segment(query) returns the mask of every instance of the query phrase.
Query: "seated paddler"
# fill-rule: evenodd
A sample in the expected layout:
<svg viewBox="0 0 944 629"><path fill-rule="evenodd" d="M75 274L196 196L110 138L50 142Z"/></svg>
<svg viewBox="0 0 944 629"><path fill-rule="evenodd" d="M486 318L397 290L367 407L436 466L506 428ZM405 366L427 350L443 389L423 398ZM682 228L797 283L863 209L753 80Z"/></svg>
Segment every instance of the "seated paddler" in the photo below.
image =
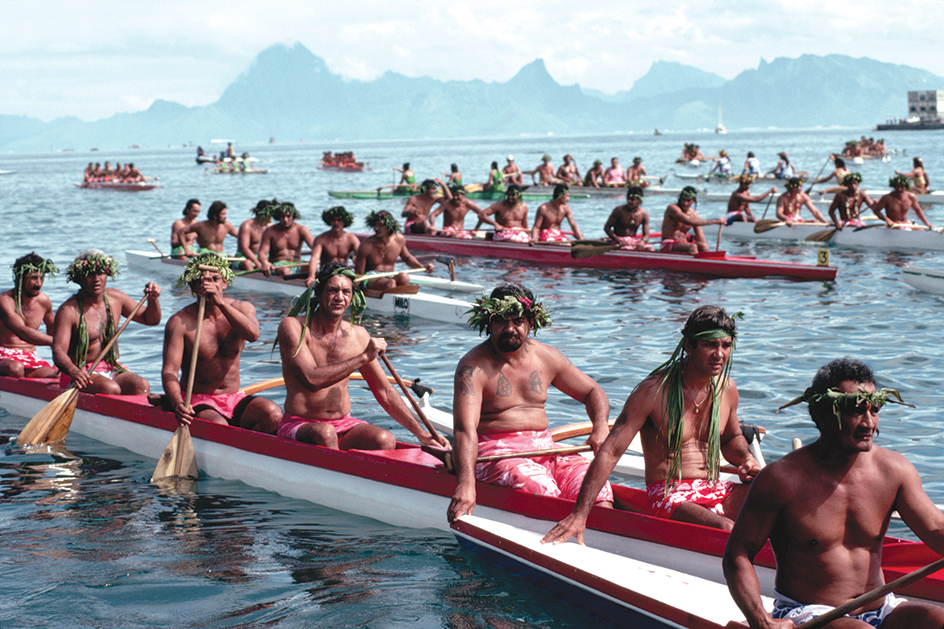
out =
<svg viewBox="0 0 944 629"><path fill-rule="evenodd" d="M594 427L587 441L595 450L607 438L609 405L608 398L599 384L576 367L557 349L531 338L531 334L552 323L547 309L528 289L518 284L503 284L474 302L468 324L488 337L462 357L455 372L454 399L454 438L453 459L459 481L446 514L450 521L472 512L476 502L476 480L543 495L575 499L590 462L580 455L519 457L487 462L477 462L480 456L554 449L558 447L548 431L549 424L545 411L548 389L552 386L584 405ZM612 489L604 482L590 501L612 507Z"/></svg>
<svg viewBox="0 0 944 629"><path fill-rule="evenodd" d="M261 333L255 307L249 302L226 297L223 292L236 278L227 260L215 254L201 254L189 262L177 285L188 285L193 294L205 300L190 406L186 405L180 380L187 382L193 354L199 311L199 302L193 302L170 317L165 327L162 376L164 391L179 423L190 424L195 417L218 423L274 434L281 417L281 410L275 402L259 396L247 396L240 391L240 358L246 343L257 341Z"/></svg>
<svg viewBox="0 0 944 629"><path fill-rule="evenodd" d="M682 332L682 337L670 359L655 369L632 391L606 440L598 450L584 481L573 512L546 535L543 541L561 543L573 536L582 543L586 522L594 497L638 432L640 436L645 462L645 477L651 515L730 530L747 494L748 482L760 471L760 465L750 452L737 418L738 390L730 374L731 358L737 333L735 320L718 306L701 306L691 313ZM726 460L737 466L740 483L719 480L722 453Z"/></svg>
<svg viewBox="0 0 944 629"><path fill-rule="evenodd" d="M14 288L0 293L0 376L39 378L48 378L57 376L56 369L37 355L37 345L50 346L53 340L51 334L54 322L54 316L51 300L42 290L46 275L56 275L58 269L51 259L45 259L33 252L17 258L12 266L14 282ZM45 332L40 331L42 325Z"/></svg>
<svg viewBox="0 0 944 629"><path fill-rule="evenodd" d="M88 393L105 393L115 395L146 395L150 393L149 382L142 377L131 372L118 361L119 354L117 342L112 346L96 366L95 361L110 340L116 336L121 318L130 316L138 308L135 300L120 290L106 287L108 279L119 275L118 262L98 249L89 249L80 253L66 269L68 280L79 285L79 290L60 306L55 316L52 349L54 361L60 372L60 385L65 388L72 384L81 391ZM132 320L154 327L160 323L161 311L158 299L161 291L156 283L148 282L145 286L146 306L137 310Z"/></svg>
<svg viewBox="0 0 944 629"><path fill-rule="evenodd" d="M365 306L363 293L355 284L355 273L348 267L335 261L321 267L314 283L300 296L286 318L279 325L277 339L281 356L286 395L278 436L335 449L394 449L397 441L390 431L353 417L348 389L348 377L358 370L384 411L416 437L421 444L448 447L448 442L442 436L438 442L420 425L384 375L376 357L387 349L383 338L372 338L363 327L354 324L353 319ZM343 320L353 303L351 320Z"/></svg>

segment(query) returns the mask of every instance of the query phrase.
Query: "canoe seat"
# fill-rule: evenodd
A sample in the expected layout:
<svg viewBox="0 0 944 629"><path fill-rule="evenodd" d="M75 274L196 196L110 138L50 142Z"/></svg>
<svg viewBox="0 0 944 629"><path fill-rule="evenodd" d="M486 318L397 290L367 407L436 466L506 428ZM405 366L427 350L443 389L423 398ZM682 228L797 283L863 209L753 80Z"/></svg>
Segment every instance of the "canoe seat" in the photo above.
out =
<svg viewBox="0 0 944 629"><path fill-rule="evenodd" d="M419 290L419 285L401 285L403 286L398 286L385 290L381 290L369 289L364 292L367 297L380 298L385 294L417 294Z"/></svg>

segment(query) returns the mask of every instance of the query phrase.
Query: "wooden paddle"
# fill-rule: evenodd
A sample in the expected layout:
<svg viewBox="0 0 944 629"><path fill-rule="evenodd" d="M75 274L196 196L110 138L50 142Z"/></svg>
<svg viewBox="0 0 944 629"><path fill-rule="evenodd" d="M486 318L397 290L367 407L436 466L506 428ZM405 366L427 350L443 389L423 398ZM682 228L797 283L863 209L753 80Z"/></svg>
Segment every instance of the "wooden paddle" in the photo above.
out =
<svg viewBox="0 0 944 629"><path fill-rule="evenodd" d="M435 441L439 441L441 438L438 433L421 408L410 393L408 387L395 370L389 360L383 352L379 355L390 374L396 381L399 386L428 431Z"/></svg>
<svg viewBox="0 0 944 629"><path fill-rule="evenodd" d="M70 427L76 407L79 391L73 384L69 389L55 398L30 420L18 436L17 441L18 445L30 445L58 441L64 439ZM146 294L138 303L132 312L105 346L94 361L87 373L93 373L99 364L115 344L119 336L144 304L147 299Z"/></svg>
<svg viewBox="0 0 944 629"><path fill-rule="evenodd" d="M583 259L597 256L618 248L620 245L611 242L601 241L583 241L581 242L575 242L571 243L571 256L575 259Z"/></svg>
<svg viewBox="0 0 944 629"><path fill-rule="evenodd" d="M406 271L392 271L377 273L366 273L355 278L355 283L365 280L395 276L401 273L412 274L410 273L426 272L426 268L423 267L404 270Z"/></svg>
<svg viewBox="0 0 944 629"><path fill-rule="evenodd" d="M180 424L159 459L151 479L152 483L168 478L173 478L197 479L199 475L188 424ZM190 407L204 315L206 296L201 294L199 300L196 326L184 402L186 407Z"/></svg>
<svg viewBox="0 0 944 629"><path fill-rule="evenodd" d="M720 243L722 232L722 231L724 224L722 223L723 224L719 224L718 231L716 246L716 252L720 251Z"/></svg>
<svg viewBox="0 0 944 629"><path fill-rule="evenodd" d="M163 253L157 244L155 240L155 239L150 238L146 240L149 243L155 248L162 258L167 257L169 257Z"/></svg>
<svg viewBox="0 0 944 629"><path fill-rule="evenodd" d="M754 233L764 233L778 227L786 225L786 223L778 219L763 219L756 222L754 228Z"/></svg>
<svg viewBox="0 0 944 629"><path fill-rule="evenodd" d="M301 266L305 266L310 263L307 261L300 261L298 262L293 262L288 264L275 266L274 269L281 268L293 268ZM243 276L247 275L261 272L263 270L261 268L257 268L252 270L242 271L235 273L236 276Z"/></svg>
<svg viewBox="0 0 944 629"><path fill-rule="evenodd" d="M806 191L806 194L809 194L813 188L815 184L815 180L818 179L831 159L831 156L828 156L821 169L811 184Z"/></svg>
<svg viewBox="0 0 944 629"><path fill-rule="evenodd" d="M899 589L919 580L939 570L944 568L944 557L899 578L890 583L881 586L827 612L802 625L806 629L820 629L829 623L864 605L882 598L894 590Z"/></svg>
<svg viewBox="0 0 944 629"><path fill-rule="evenodd" d="M773 191L769 196L767 204L766 204L764 213L762 215L762 219L760 220L764 220L769 209L769 208L774 196L774 195Z"/></svg>
<svg viewBox="0 0 944 629"><path fill-rule="evenodd" d="M518 452L509 452L500 454L478 457L475 463L499 461L514 458L529 458L542 456L561 455L566 455L584 452L592 450L591 446L585 445L530 451Z"/></svg>
<svg viewBox="0 0 944 629"><path fill-rule="evenodd" d="M829 242L838 229L834 228L830 228L824 230L818 231L811 234L804 238L804 241L813 242Z"/></svg>
<svg viewBox="0 0 944 629"><path fill-rule="evenodd" d="M263 391L284 386L284 377L278 377L249 385L241 389L245 395L250 396ZM434 389L425 385L420 384L419 377L407 383L412 390L422 397L427 394L434 395ZM347 377L351 380L364 381L364 376L356 372ZM391 384L397 384L396 379L389 375L387 378Z"/></svg>

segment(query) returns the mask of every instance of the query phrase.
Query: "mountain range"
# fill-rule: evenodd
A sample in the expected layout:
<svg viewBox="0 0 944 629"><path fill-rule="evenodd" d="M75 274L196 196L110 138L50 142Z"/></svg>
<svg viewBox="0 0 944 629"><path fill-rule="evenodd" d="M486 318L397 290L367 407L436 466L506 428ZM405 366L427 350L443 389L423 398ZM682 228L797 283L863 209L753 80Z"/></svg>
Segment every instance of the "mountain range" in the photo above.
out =
<svg viewBox="0 0 944 629"><path fill-rule="evenodd" d="M373 81L352 81L331 72L326 63L299 43L293 46L275 45L261 52L242 75L229 85L215 103L194 108L158 99L146 110L89 122L67 116L47 123L24 116L0 115L0 151L32 151L59 148L158 146L203 143L214 137L234 137L241 145L267 141L272 136L281 142L507 136L525 134L612 133L658 129L679 131L714 128L722 105L727 128L868 127L891 116L905 116L907 90L944 89L944 79L926 70L842 55L778 58L728 79L676 62L656 62L630 89L613 95L555 82L541 58L529 63L507 82L443 81L388 72Z"/></svg>

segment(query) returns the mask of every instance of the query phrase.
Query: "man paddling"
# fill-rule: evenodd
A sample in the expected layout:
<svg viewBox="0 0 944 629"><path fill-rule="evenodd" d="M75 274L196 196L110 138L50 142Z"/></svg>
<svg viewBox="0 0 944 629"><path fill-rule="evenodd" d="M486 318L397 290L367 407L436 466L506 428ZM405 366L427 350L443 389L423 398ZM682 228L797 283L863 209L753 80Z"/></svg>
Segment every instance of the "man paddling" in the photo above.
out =
<svg viewBox="0 0 944 629"><path fill-rule="evenodd" d="M743 174L737 177L738 187L729 197L725 219L726 224L730 225L734 222L757 222L750 208L750 203L758 202L776 193L777 187L772 187L767 191L759 195L751 195L750 187L755 178L753 175Z"/></svg>
<svg viewBox="0 0 944 629"><path fill-rule="evenodd" d="M628 186L637 186L644 189L651 184L645 179L647 172L645 166L641 163L643 162L642 158L637 156L633 158L633 164L626 169L626 180Z"/></svg>
<svg viewBox="0 0 944 629"><path fill-rule="evenodd" d="M550 186L560 182L556 177L556 171L551 163L552 157L548 154L544 154L542 158L542 163L531 172L533 184L537 175L537 182L539 185Z"/></svg>
<svg viewBox="0 0 944 629"><path fill-rule="evenodd" d="M0 293L0 375L16 377L45 378L54 377L57 372L55 368L37 355L36 345L50 346L54 340L50 333L54 324L54 315L50 298L41 291L46 275L53 275L58 272L56 264L32 252L17 259L13 265L14 288ZM46 333L38 331L41 325L45 326Z"/></svg>
<svg viewBox="0 0 944 629"><path fill-rule="evenodd" d="M583 186L598 188L603 185L605 172L601 160L595 160L591 168L586 173L583 182Z"/></svg>
<svg viewBox="0 0 944 629"><path fill-rule="evenodd" d="M365 329L342 319L353 301L356 309L363 309L363 295L354 283L355 273L348 267L335 261L323 266L314 283L300 297L296 306L280 324L277 335L286 389L285 411L278 428L278 436L335 449L394 449L397 441L390 431L352 417L347 378L355 371L360 372L377 400L386 412L425 445L449 446L444 437L437 441L421 427L382 372L376 357L388 347L383 339L371 337Z"/></svg>
<svg viewBox="0 0 944 629"><path fill-rule="evenodd" d="M575 238L579 240L584 238L575 219L571 208L568 204L569 198L569 187L565 184L559 183L554 188L552 195L552 200L540 205L536 213L531 233L531 240L537 242L565 242L569 240L561 229L562 222L566 219Z"/></svg>
<svg viewBox="0 0 944 629"><path fill-rule="evenodd" d="M276 432L282 412L276 403L263 397L247 396L240 391L240 358L246 343L258 341L260 330L255 308L251 303L224 297L224 291L236 277L226 260L216 254L202 254L189 262L177 285L188 285L195 296L206 299L190 406L185 404L180 380L187 381L193 353L199 308L196 301L171 316L165 327L162 375L163 389L179 423L188 425L196 418L271 434ZM211 271L199 268L202 266L216 269Z"/></svg>
<svg viewBox="0 0 944 629"><path fill-rule="evenodd" d="M183 218L175 220L172 225L171 232L171 258L180 259L197 255L192 249L198 235L188 229L197 222L201 209L200 201L194 198L187 201L183 210Z"/></svg>
<svg viewBox="0 0 944 629"><path fill-rule="evenodd" d="M358 276L375 271L380 272L391 272L398 258L412 268L425 268L408 250L405 237L400 232L400 225L389 212L382 210L378 212L371 212L366 219L366 225L374 230L374 235L367 238L358 247L355 260L355 269ZM405 273L399 273L395 276L371 279L366 284L366 288L382 291L409 284L409 276ZM432 262L424 266L430 274L434 268Z"/></svg>
<svg viewBox="0 0 944 629"><path fill-rule="evenodd" d="M222 254L224 250L224 240L227 235L238 237L238 232L234 225L227 220L227 206L223 201L215 200L207 211L207 219L203 221L197 221L181 232L196 234L197 253L215 252ZM184 252L189 258L196 254L190 250L189 246L184 245Z"/></svg>
<svg viewBox="0 0 944 629"><path fill-rule="evenodd" d="M809 196L802 189L802 180L798 177L791 177L785 184L785 192L778 198L776 206L776 215L778 219L784 222L789 226L805 222L799 211L804 207L810 211L816 221L823 223L827 222L823 216L813 204Z"/></svg>
<svg viewBox="0 0 944 629"><path fill-rule="evenodd" d="M275 199L271 200L264 199L257 202L256 206L251 210L253 217L242 222L238 230L238 256L245 258L237 264L241 270L253 270L261 267L258 255L261 244L262 236L265 230L271 224L271 211L278 203Z"/></svg>
<svg viewBox="0 0 944 629"><path fill-rule="evenodd" d="M651 513L656 516L730 530L747 492L747 485L719 480L721 454L737 467L741 482L750 481L760 469L741 431L737 415L739 397L736 385L730 377L731 359L737 333L735 320L718 306L701 306L691 313L682 331L682 337L670 359L655 369L631 393L606 440L598 449L583 483L572 514L560 522L543 538L542 542L563 543L573 536L582 544L586 522L596 494L636 435L640 436L645 462L645 476Z"/></svg>
<svg viewBox="0 0 944 629"><path fill-rule="evenodd" d="M499 461L476 463L479 456L503 453L542 450L556 447L549 433L545 407L548 389L553 386L584 405L594 427L587 442L596 449L606 438L609 403L601 387L554 348L539 342L528 335L552 323L547 310L527 288L517 284L504 284L493 290L490 296L476 299L468 322L471 327L487 334L486 340L474 347L459 361L455 375L454 400L454 458L458 483L447 512L449 522L472 512L476 501L476 480L519 489L532 493L574 499L590 462L579 455L512 458ZM602 485L589 501L612 507L613 494L610 487Z"/></svg>
<svg viewBox="0 0 944 629"><path fill-rule="evenodd" d="M556 175L559 180L569 185L580 185L581 181L581 176L572 156L573 155L567 154L563 158L564 162L558 169Z"/></svg>
<svg viewBox="0 0 944 629"><path fill-rule="evenodd" d="M361 241L353 234L344 229L353 225L354 217L342 206L336 206L325 210L322 214L322 219L330 229L320 234L314 238L308 269L308 275L306 279L306 286L310 286L314 282L319 266L332 262L339 262L346 265L354 255L355 256Z"/></svg>
<svg viewBox="0 0 944 629"><path fill-rule="evenodd" d="M495 216L494 222L496 230L493 237L493 241L498 242L506 241L524 243L530 242L530 231L528 227L528 206L522 199L522 188L516 185L510 185L505 192L505 198L491 205L482 212L483 216ZM486 220L480 216L480 222L476 225L476 229Z"/></svg>
<svg viewBox="0 0 944 629"><path fill-rule="evenodd" d="M828 211L830 219L839 231L845 226L856 227L863 227L866 223L860 218L862 205L872 209L875 203L864 190L858 190L862 178L859 173L849 173L843 177L841 182L843 186L835 195Z"/></svg>
<svg viewBox="0 0 944 629"><path fill-rule="evenodd" d="M918 472L903 456L875 445L881 408L888 402L903 403L898 392L887 388L877 391L873 371L861 361L845 358L831 362L819 369L805 393L785 406L805 402L820 435L816 442L789 453L763 470L756 476L729 538L722 563L731 594L752 627L790 627L802 624L885 583L882 571L882 540L895 510L914 533L934 551L944 555L944 516L924 492ZM829 627L939 628L944 625L944 609L925 603L907 601L890 594L855 610ZM772 616L763 608L753 559L768 539L776 557L775 601Z"/></svg>
<svg viewBox="0 0 944 629"><path fill-rule="evenodd" d="M423 181L419 187L419 193L408 198L401 215L405 218L404 233L429 234L435 233L431 223L428 218L433 206L451 197L451 193L441 179L437 178L433 180L428 179ZM438 190L442 190L442 196L437 195Z"/></svg>
<svg viewBox="0 0 944 629"><path fill-rule="evenodd" d="M633 186L627 189L626 203L618 206L613 209L604 226L604 230L608 237L623 250L654 251L654 247L648 243L649 235L649 213L642 208L643 194L643 189L637 186Z"/></svg>
<svg viewBox="0 0 944 629"><path fill-rule="evenodd" d="M79 285L79 290L60 306L55 317L52 349L54 361L60 372L60 386L66 388L71 383L82 392L121 395L145 395L150 393L149 382L142 377L129 371L117 361L119 354L117 342L108 352L93 373L88 373L93 361L116 334L120 318L129 316L136 308L136 301L123 292L106 286L108 278L119 274L117 261L100 250L90 249L81 252L66 269L67 279ZM161 311L158 299L161 291L155 283L149 281L143 290L148 304L133 317L134 321L154 327L160 323Z"/></svg>
<svg viewBox="0 0 944 629"><path fill-rule="evenodd" d="M285 275L291 272L290 265L301 260L301 252L304 244L312 248L314 238L308 228L296 222L302 216L292 203L281 203L271 209L271 214L276 223L266 228L263 233L258 254L261 270L267 277L275 270L278 275Z"/></svg>
<svg viewBox="0 0 944 629"><path fill-rule="evenodd" d="M691 186L686 186L681 192L676 203L668 205L664 214L661 231L662 240L660 251L665 252L678 252L694 254L711 250L701 228L708 225L720 225L724 223L724 219L702 219L695 210L695 205L697 201L697 190Z"/></svg>
<svg viewBox="0 0 944 629"><path fill-rule="evenodd" d="M519 185L523 184L523 175L521 170L515 162L513 155L507 155L507 165L502 170L503 179L506 184L512 184Z"/></svg>
<svg viewBox="0 0 944 629"><path fill-rule="evenodd" d="M893 191L882 196L872 208L874 213L890 228L909 229L915 225L908 217L909 210L913 209L918 217L929 230L933 228L917 200L917 196L910 190L910 181L903 175L897 175L889 180L889 186L893 188ZM881 214L884 209L886 215Z"/></svg>
<svg viewBox="0 0 944 629"><path fill-rule="evenodd" d="M466 198L466 189L460 185L449 186L451 198L444 200L437 209L429 215L429 223L439 236L443 236L467 239L473 238L473 234L464 228L465 217L471 210L481 220L495 227L495 222L483 214L483 210L476 204ZM435 220L440 214L443 214L443 227L439 230L435 230Z"/></svg>

